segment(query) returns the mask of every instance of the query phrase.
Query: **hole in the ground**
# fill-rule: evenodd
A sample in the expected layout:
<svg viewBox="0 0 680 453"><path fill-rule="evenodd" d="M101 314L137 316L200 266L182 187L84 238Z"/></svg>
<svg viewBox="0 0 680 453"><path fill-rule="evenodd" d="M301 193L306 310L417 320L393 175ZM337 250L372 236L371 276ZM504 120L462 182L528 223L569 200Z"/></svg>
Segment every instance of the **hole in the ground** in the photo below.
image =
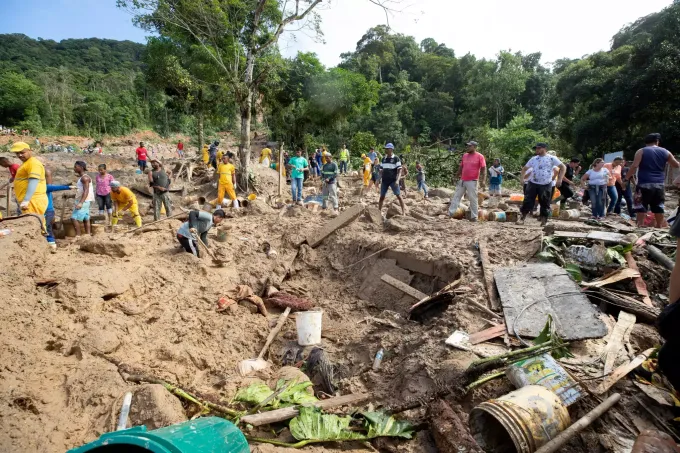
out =
<svg viewBox="0 0 680 453"><path fill-rule="evenodd" d="M108 301L115 298L120 294L116 293L110 293L102 296L102 298L104 301Z"/></svg>

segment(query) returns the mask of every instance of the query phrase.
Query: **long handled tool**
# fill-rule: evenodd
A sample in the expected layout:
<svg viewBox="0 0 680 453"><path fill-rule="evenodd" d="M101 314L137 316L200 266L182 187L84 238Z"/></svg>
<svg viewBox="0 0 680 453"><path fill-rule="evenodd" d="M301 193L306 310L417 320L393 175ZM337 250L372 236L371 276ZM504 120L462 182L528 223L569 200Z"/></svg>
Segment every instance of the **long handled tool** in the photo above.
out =
<svg viewBox="0 0 680 453"><path fill-rule="evenodd" d="M193 239L202 246L205 251L210 255L214 264L218 266L222 266L226 264L228 262L227 261L220 259L217 258L214 254L201 239L197 234L192 233Z"/></svg>
<svg viewBox="0 0 680 453"><path fill-rule="evenodd" d="M186 211L182 210L182 208L180 208L181 212L177 214L170 216L166 217L166 218L151 222L145 225L123 232L121 236L127 234L135 232L148 227L152 225L172 219L179 217L186 214Z"/></svg>
<svg viewBox="0 0 680 453"><path fill-rule="evenodd" d="M238 366L239 373L243 376L246 376L252 372L262 370L269 367L269 362L263 359L264 356L272 343L282 328L291 310L288 306L280 316L276 325L269 334L265 344L258 356L254 359L249 359L241 361Z"/></svg>

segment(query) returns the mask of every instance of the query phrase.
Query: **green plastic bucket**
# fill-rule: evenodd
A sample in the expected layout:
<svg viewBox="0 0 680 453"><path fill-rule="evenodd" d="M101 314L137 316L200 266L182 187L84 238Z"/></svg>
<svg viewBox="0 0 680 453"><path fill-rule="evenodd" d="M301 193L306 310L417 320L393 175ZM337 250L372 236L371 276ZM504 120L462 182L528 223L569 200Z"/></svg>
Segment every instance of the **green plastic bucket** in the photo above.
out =
<svg viewBox="0 0 680 453"><path fill-rule="evenodd" d="M147 432L146 427L142 426L104 434L97 440L69 451L66 453L83 453L87 452L108 453L250 453L246 438L234 424L226 420L216 417L205 417Z"/></svg>

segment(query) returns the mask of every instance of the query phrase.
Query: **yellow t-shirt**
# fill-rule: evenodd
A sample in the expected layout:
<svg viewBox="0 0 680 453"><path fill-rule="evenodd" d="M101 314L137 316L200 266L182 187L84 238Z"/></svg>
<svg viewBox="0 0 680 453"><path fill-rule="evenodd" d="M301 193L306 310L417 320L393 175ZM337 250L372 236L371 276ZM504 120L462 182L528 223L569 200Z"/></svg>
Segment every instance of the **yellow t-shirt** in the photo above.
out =
<svg viewBox="0 0 680 453"><path fill-rule="evenodd" d="M39 181L38 185L32 199L46 198L46 187L45 170L43 165L36 157L31 157L21 165L16 174L14 181L14 188L16 199L20 202L22 202L28 189L29 179L38 179Z"/></svg>
<svg viewBox="0 0 680 453"><path fill-rule="evenodd" d="M221 162L221 160L224 154L222 150L218 150L216 154L217 162Z"/></svg>
<svg viewBox="0 0 680 453"><path fill-rule="evenodd" d="M202 150L202 159L205 164L207 164L209 161L209 149L207 145L204 145L203 149Z"/></svg>
<svg viewBox="0 0 680 453"><path fill-rule="evenodd" d="M263 162L265 158L269 158L271 161L271 156L272 152L271 149L267 148L264 148L261 152L260 158L259 161L261 163Z"/></svg>
<svg viewBox="0 0 680 453"><path fill-rule="evenodd" d="M219 175L219 184L228 185L233 185L232 176L235 172L235 168L233 164L229 163L225 164L219 164L217 170Z"/></svg>
<svg viewBox="0 0 680 453"><path fill-rule="evenodd" d="M131 200L133 206L137 204L137 200L136 197L130 189L125 187L120 187L120 193L116 193L111 190L111 195L112 201L117 203L120 210L126 207Z"/></svg>

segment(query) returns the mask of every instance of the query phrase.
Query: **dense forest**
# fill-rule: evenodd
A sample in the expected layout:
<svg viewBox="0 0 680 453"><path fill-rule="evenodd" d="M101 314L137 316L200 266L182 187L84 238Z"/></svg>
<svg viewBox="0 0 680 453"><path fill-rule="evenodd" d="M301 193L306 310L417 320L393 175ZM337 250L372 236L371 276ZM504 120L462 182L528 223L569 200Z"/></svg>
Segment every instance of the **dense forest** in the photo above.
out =
<svg viewBox="0 0 680 453"><path fill-rule="evenodd" d="M313 53L300 53L290 60L281 57L275 45L256 64L257 94L253 109L263 113L263 124L256 125L288 145L312 148L323 144L334 151L344 142L357 153L371 145L392 142L407 156L428 161L433 179L446 178L457 150L465 140L476 139L488 156L503 157L512 168L528 156L531 142L546 140L562 155L578 154L587 158L622 149L630 156L640 145L640 138L649 132L661 132L665 146L673 150L680 146L680 6L679 2L626 26L612 38L610 49L580 59L543 62L540 53L526 54L500 51L495 59L479 59L470 54L457 56L452 48L428 38L418 43L413 37L395 33L385 26L376 26L365 33L353 51L342 54L339 66L326 69ZM53 41L32 39L22 35L0 35L0 124L41 133L103 135L116 135L151 127L164 136L178 131L194 135L223 130L238 131L239 99L238 85L221 83L223 77L199 46L186 45L179 51L176 36L162 34L145 44L98 39Z"/></svg>

